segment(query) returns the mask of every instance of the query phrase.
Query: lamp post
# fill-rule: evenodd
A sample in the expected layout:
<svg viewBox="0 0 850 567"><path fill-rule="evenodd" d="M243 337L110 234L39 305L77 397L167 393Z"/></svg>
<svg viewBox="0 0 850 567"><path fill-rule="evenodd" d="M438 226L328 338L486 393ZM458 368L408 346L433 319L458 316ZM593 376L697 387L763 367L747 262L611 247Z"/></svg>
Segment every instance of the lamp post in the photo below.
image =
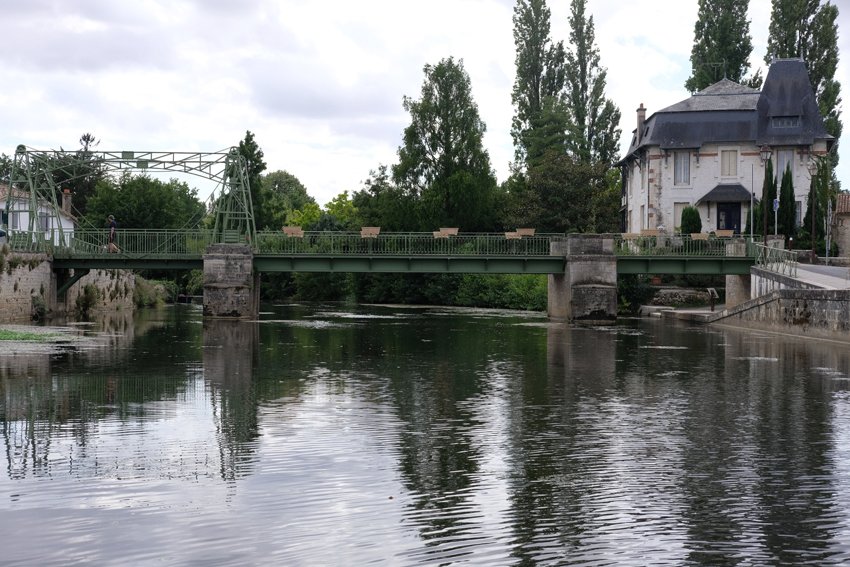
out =
<svg viewBox="0 0 850 567"><path fill-rule="evenodd" d="M768 182L766 176L763 185L762 205L763 211L763 229L764 245L767 246L768 216L767 192ZM771 158L772 152L771 148L764 144L760 149L759 154L764 167Z"/></svg>
<svg viewBox="0 0 850 567"><path fill-rule="evenodd" d="M810 174L811 196L811 200L810 207L812 208L811 215L811 251L812 261L813 263L816 256L816 223L817 185L815 179L815 177L818 171L818 164L810 155L807 167Z"/></svg>

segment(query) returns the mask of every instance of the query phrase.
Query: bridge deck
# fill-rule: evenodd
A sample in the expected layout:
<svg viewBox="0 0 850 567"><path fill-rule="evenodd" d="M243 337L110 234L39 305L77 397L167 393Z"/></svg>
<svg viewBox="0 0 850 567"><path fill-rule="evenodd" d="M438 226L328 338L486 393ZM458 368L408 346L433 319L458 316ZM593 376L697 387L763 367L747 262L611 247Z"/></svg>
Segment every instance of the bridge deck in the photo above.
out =
<svg viewBox="0 0 850 567"><path fill-rule="evenodd" d="M541 234L517 237L515 233L463 233L448 235L441 233L382 233L364 237L358 232L289 232L258 232L255 242L249 243L254 251L254 265L258 271L470 273L564 273L565 257L550 252L552 242L566 239L564 234ZM13 250L49 253L58 268L144 269L193 269L202 267L204 251L213 243L213 232L205 230L119 230L117 241L119 252L111 254L106 248L107 230L78 230L60 241L55 237L38 233L17 232L10 236L9 242ZM756 259L755 248L748 242L746 256L727 255L728 238L696 240L680 236L624 238L619 235L611 235L619 274L746 274Z"/></svg>

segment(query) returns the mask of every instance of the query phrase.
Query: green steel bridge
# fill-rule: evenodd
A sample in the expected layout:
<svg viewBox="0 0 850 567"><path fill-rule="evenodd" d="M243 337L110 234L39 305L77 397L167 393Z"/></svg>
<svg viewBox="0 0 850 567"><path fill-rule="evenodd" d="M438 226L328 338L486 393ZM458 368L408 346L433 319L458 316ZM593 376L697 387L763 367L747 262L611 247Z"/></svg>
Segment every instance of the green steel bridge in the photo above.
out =
<svg viewBox="0 0 850 567"><path fill-rule="evenodd" d="M553 243L567 239L565 234L541 234L520 237L503 233L465 233L438 237L431 233L382 233L365 238L360 232L304 232L294 236L281 231L257 231L253 236L234 234L224 242L247 245L252 252L255 270L262 272L371 272L564 274L566 257L551 253ZM118 230L119 253L111 253L106 249L107 229L78 229L58 243L49 233L20 231L8 235L11 250L18 252L43 252L53 257L54 269L200 269L203 265L203 255L210 245L222 242L213 230ZM731 238L692 239L688 236L645 236L628 238L621 235L610 235L619 274L728 274L747 275L752 264L784 264L781 251L765 248L747 238L744 256L734 256L727 253Z"/></svg>
<svg viewBox="0 0 850 567"><path fill-rule="evenodd" d="M242 244L251 254L255 272L372 272L565 274L567 259L563 251L566 234L534 234L530 229L509 233L457 233L455 228L433 233L391 233L368 227L359 232L307 232L293 226L280 231L256 231L245 160L236 147L212 153L131 151L75 152L37 150L21 145L16 149L5 207L6 213L25 211L29 226L7 227L7 243L14 252L39 252L51 255L54 271L81 274L91 269L178 270L203 268L203 256L211 245ZM209 210L209 229L157 230L120 229L117 234L118 253L107 251L107 229L61 226L57 229L37 225L46 206L53 219L59 219L63 209L59 202L69 183L94 167L107 174L122 174L126 171L184 173L204 178L217 184ZM615 255L618 274L747 274L754 263L775 266L797 265L779 251L765 248L745 238L746 247L731 246L732 239L705 235L695 239L688 235L616 235L611 235L606 253ZM69 287L78 276L74 276L62 286Z"/></svg>

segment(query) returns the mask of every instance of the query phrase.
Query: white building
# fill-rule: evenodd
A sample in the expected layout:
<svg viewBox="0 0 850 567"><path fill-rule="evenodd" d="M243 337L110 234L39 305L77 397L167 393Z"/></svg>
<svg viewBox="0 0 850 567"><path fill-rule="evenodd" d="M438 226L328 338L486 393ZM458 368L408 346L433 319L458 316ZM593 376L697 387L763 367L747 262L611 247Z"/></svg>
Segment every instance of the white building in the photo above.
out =
<svg viewBox="0 0 850 567"><path fill-rule="evenodd" d="M662 228L672 232L680 227L682 210L689 205L698 207L704 232L723 230L744 231L747 224L751 203L757 203L761 197L765 168L761 153L769 152L779 182L786 166L790 167L795 193L797 223L802 219L810 186L809 164L815 156L826 155L835 139L825 131L804 62L798 58L773 61L760 92L725 79L674 105L656 112L648 118L642 103L637 111L637 124L629 150L619 164L623 172L621 219L623 233Z"/></svg>
<svg viewBox="0 0 850 567"><path fill-rule="evenodd" d="M30 223L30 196L29 192L11 188L7 185L0 184L0 227L4 231L11 234L17 231L29 231ZM43 232L46 238L56 244L60 244L60 232L64 233L65 242L74 232L75 218L70 214L71 206L70 195L65 193L61 209L56 213L51 204L46 202L40 201L37 206L36 215L34 226L37 231Z"/></svg>

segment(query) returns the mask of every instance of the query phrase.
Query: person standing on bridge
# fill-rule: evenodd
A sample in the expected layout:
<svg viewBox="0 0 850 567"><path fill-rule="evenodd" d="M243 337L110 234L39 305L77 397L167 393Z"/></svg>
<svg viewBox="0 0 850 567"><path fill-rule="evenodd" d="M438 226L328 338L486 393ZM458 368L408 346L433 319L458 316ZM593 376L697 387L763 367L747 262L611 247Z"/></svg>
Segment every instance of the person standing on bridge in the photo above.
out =
<svg viewBox="0 0 850 567"><path fill-rule="evenodd" d="M118 248L115 242L116 234L117 224L113 215L109 215L108 218L109 233L108 236L108 243L107 248L110 253L118 252Z"/></svg>

